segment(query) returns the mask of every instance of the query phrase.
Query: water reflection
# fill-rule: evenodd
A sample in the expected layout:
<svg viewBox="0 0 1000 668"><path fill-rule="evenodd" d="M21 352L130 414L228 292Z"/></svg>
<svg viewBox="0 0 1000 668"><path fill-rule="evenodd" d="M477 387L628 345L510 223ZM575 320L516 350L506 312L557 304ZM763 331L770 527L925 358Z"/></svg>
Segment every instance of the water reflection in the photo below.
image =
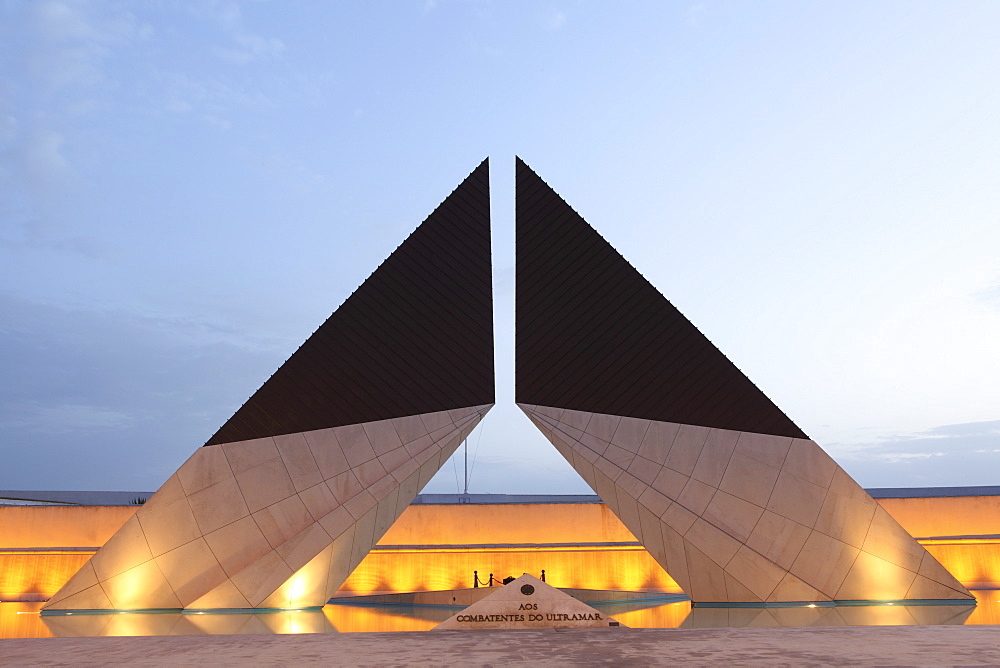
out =
<svg viewBox="0 0 1000 668"><path fill-rule="evenodd" d="M264 613L208 614L150 613L78 614L41 617L38 613L43 603L0 603L0 638L76 637L157 635L205 635L428 631L458 610L448 606L366 605L329 604L320 610ZM978 606L913 606L895 605L776 608L692 608L690 602L639 601L597 605L601 611L632 628L707 628L884 625L1000 625L1000 591L981 590L974 592Z"/></svg>
<svg viewBox="0 0 1000 668"><path fill-rule="evenodd" d="M1000 591L985 591L974 591L978 605L888 605L820 607L744 608L712 608L692 607L689 601L660 604L625 603L600 606L601 610L631 628L714 628L848 626L971 625L996 624L1000 622Z"/></svg>
<svg viewBox="0 0 1000 668"><path fill-rule="evenodd" d="M341 632L428 631L458 612L460 608L448 606L421 606L389 605L366 606L337 604L324 606L323 613L332 625Z"/></svg>
<svg viewBox="0 0 1000 668"><path fill-rule="evenodd" d="M972 612L972 605L956 606L858 606L818 608L798 607L794 608L742 609L695 608L680 626L681 628L796 627L823 626L899 626L922 625L963 625Z"/></svg>
<svg viewBox="0 0 1000 668"><path fill-rule="evenodd" d="M51 637L51 633L41 622L38 612L44 604L44 602L30 603L0 602L0 639L15 638L28 638Z"/></svg>

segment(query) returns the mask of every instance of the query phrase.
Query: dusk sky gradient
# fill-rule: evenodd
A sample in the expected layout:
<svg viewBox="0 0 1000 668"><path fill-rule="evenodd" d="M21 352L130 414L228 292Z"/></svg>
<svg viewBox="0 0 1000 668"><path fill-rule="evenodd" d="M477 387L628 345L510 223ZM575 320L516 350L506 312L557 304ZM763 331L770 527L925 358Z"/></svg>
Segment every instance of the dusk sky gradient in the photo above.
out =
<svg viewBox="0 0 1000 668"><path fill-rule="evenodd" d="M246 2L4 2L0 12L0 489L154 490L243 403L485 156L491 161L498 404L470 439L471 493L590 493L585 484L513 404L514 154L521 156L810 436L865 487L1000 484L1000 2ZM456 492L462 461L447 464L424 492Z"/></svg>

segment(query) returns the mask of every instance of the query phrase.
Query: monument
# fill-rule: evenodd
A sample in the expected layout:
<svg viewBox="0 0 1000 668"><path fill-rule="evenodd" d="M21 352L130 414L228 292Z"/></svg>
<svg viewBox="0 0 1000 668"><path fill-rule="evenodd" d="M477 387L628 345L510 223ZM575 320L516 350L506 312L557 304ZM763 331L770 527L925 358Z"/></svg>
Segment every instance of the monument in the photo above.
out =
<svg viewBox="0 0 1000 668"><path fill-rule="evenodd" d="M529 574L524 574L436 626L434 630L530 629L551 628L598 628L621 627L619 622L569 595Z"/></svg>
<svg viewBox="0 0 1000 668"><path fill-rule="evenodd" d="M972 595L534 172L518 158L516 165L516 403L697 605L755 605L857 601L974 601ZM489 171L485 160L46 604L44 614L73 610L153 610L288 609L323 606L494 403ZM521 597L556 601L555 590L523 576L524 591L506 588L480 603L505 606ZM472 607L454 628L470 628L483 616ZM543 614L597 614L567 609ZM600 618L556 621L608 622Z"/></svg>

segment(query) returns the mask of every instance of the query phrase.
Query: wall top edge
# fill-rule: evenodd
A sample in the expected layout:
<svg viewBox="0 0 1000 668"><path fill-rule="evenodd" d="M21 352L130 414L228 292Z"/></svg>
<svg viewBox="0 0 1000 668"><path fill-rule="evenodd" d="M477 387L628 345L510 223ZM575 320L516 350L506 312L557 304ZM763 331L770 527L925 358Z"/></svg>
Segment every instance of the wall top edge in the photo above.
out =
<svg viewBox="0 0 1000 668"><path fill-rule="evenodd" d="M152 496L153 491L56 491L0 490L0 506L25 506L42 505L65 506L125 506L136 505L132 502L137 498L146 499Z"/></svg>
<svg viewBox="0 0 1000 668"><path fill-rule="evenodd" d="M154 493L147 491L46 491L0 490L0 507L37 506L131 506L136 498L148 499ZM411 505L466 505L523 504L574 504L603 503L598 495L587 494L418 494ZM875 499L944 498L953 497L989 497L1000 496L1000 486L963 486L957 487L871 488L865 490Z"/></svg>
<svg viewBox="0 0 1000 668"><path fill-rule="evenodd" d="M954 487L925 487L903 488L871 488L865 490L875 499L906 498L923 498L1000 496L1000 486L956 486Z"/></svg>

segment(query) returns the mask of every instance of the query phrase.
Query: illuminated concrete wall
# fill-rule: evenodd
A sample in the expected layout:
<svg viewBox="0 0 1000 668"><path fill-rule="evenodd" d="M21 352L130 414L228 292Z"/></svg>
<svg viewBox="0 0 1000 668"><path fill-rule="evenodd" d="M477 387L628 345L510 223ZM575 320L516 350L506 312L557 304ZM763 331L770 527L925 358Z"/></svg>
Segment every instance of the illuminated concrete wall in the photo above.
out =
<svg viewBox="0 0 1000 668"><path fill-rule="evenodd" d="M932 538L993 535L1000 536L1000 496L938 496L934 497L899 498L878 498L879 504L891 515L915 538Z"/></svg>
<svg viewBox="0 0 1000 668"><path fill-rule="evenodd" d="M48 601L137 510L138 506L13 506L0 508L0 601Z"/></svg>
<svg viewBox="0 0 1000 668"><path fill-rule="evenodd" d="M970 589L995 589L1000 587L1000 496L965 496L957 497L879 498L881 506L898 521L940 562L961 582Z"/></svg>
<svg viewBox="0 0 1000 668"><path fill-rule="evenodd" d="M0 506L0 549L79 548L89 548L93 550L103 545L138 510L139 506Z"/></svg>
<svg viewBox="0 0 1000 668"><path fill-rule="evenodd" d="M545 569L548 582L558 587L596 589L645 590L680 593L679 587L604 504L520 504L412 505L344 584L339 594L366 594L396 591L441 590L472 586L472 571L478 571L480 579L486 582L490 571L499 579L527 572L538 575Z"/></svg>
<svg viewBox="0 0 1000 668"><path fill-rule="evenodd" d="M408 507L339 589L339 595L452 589L471 586L472 570L485 579L491 570L499 577L546 570L549 581L557 586L596 589L679 591L678 587L605 504L579 504L413 505ZM75 571L135 513L138 507L0 507L0 600L48 600ZM933 498L877 500L913 533L912 525L935 537L973 533L984 537L955 540L920 539L920 543L969 588L1000 588L1000 541L992 523L1000 516L1000 497ZM469 547L496 544L537 546L530 548ZM58 547L73 547L80 551L65 552Z"/></svg>
<svg viewBox="0 0 1000 668"><path fill-rule="evenodd" d="M395 592L463 588L472 587L473 571L478 571L480 580L486 582L491 571L498 581L507 576L518 576L526 571L540 577L542 569L546 571L547 582L558 587L568 588L681 593L681 588L655 561L643 547L635 545L616 547L599 546L576 548L539 547L530 549L440 548L401 550L374 549L342 586L338 595L354 594L359 595Z"/></svg>

